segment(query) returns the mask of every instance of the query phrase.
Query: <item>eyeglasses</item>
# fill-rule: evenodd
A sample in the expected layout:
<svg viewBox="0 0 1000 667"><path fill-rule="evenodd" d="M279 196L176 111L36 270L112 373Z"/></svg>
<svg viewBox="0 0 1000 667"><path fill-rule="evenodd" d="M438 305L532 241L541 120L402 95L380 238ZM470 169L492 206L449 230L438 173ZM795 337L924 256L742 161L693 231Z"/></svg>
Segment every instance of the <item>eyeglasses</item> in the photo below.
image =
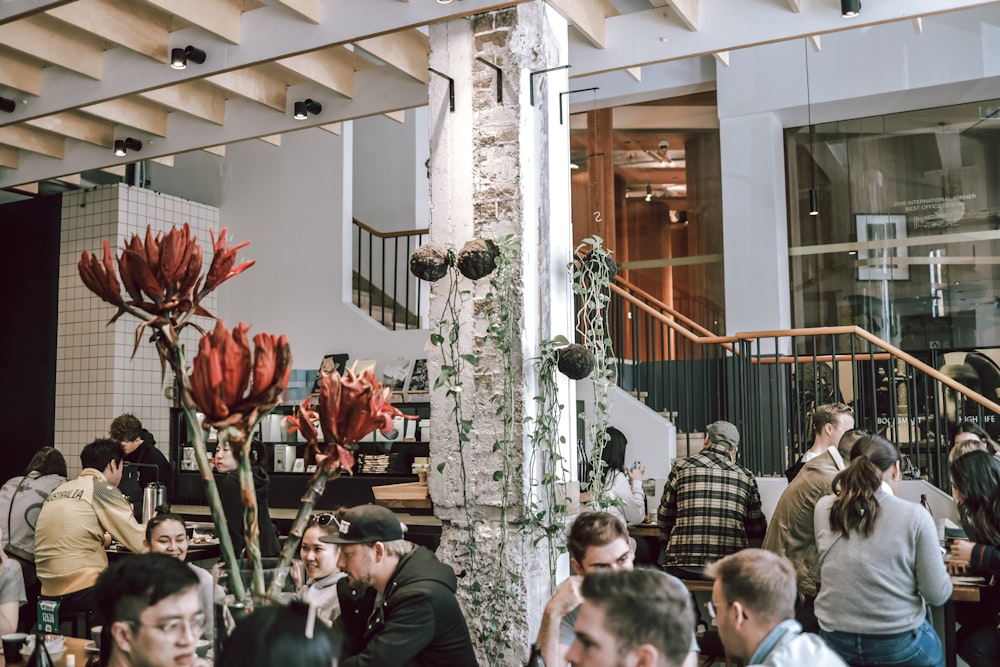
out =
<svg viewBox="0 0 1000 667"><path fill-rule="evenodd" d="M704 606L711 620L715 621L717 614L716 609L714 605L711 601L707 601Z"/></svg>
<svg viewBox="0 0 1000 667"><path fill-rule="evenodd" d="M206 615L203 613L197 613L189 619L178 618L174 618L162 624L146 624L137 620L131 621L127 621L130 625L154 628L160 630L168 638L173 641L177 641L186 635L181 633L190 632L192 637L196 639L202 635L206 622Z"/></svg>
<svg viewBox="0 0 1000 667"><path fill-rule="evenodd" d="M322 513L310 517L309 521L309 525L316 525L321 527L325 527L331 524L335 524L339 530L340 525L339 521L333 513Z"/></svg>

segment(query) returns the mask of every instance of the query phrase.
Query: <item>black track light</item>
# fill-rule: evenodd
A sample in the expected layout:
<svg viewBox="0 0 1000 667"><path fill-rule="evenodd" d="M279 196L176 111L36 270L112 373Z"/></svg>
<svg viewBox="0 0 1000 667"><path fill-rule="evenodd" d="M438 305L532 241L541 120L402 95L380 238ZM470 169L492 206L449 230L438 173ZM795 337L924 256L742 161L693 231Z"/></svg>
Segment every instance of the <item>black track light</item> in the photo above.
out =
<svg viewBox="0 0 1000 667"><path fill-rule="evenodd" d="M186 68L189 61L198 64L203 64L206 59L206 52L192 45L182 48L173 48L171 51L171 68L181 70Z"/></svg>
<svg viewBox="0 0 1000 667"><path fill-rule="evenodd" d="M847 18L852 18L860 15L861 11L861 0L841 0L842 17Z"/></svg>
<svg viewBox="0 0 1000 667"><path fill-rule="evenodd" d="M298 120L303 120L307 118L309 114L316 115L322 111L322 104L311 99L307 99L299 102L295 102L294 107L294 118Z"/></svg>
<svg viewBox="0 0 1000 667"><path fill-rule="evenodd" d="M819 216L818 199L818 192L816 188L809 188L809 216Z"/></svg>
<svg viewBox="0 0 1000 667"><path fill-rule="evenodd" d="M0 110L7 113L11 113L15 110L16 106L16 101L6 98L0 97Z"/></svg>
<svg viewBox="0 0 1000 667"><path fill-rule="evenodd" d="M114 154L120 157L126 155L129 150L138 151L142 149L142 143L139 139L130 138L115 140L114 145Z"/></svg>

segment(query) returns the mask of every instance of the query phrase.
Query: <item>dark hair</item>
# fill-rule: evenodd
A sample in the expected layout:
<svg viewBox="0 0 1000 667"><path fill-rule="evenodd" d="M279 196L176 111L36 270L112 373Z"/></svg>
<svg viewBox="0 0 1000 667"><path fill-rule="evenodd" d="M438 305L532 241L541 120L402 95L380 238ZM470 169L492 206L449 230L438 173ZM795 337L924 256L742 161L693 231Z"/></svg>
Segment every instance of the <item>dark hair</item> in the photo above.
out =
<svg viewBox="0 0 1000 667"><path fill-rule="evenodd" d="M953 444L956 437L964 433L975 435L988 451L992 453L1000 453L1000 447L978 423L968 420L961 421L952 429L950 439ZM956 446L952 444L953 449L949 454L950 460L965 452L963 451L953 455Z"/></svg>
<svg viewBox="0 0 1000 667"><path fill-rule="evenodd" d="M253 613L238 622L234 630L224 644L220 656L214 663L219 667L266 667L284 664L300 667L329 667L337 665L341 656L343 640L340 630L328 628L321 620L314 623L312 639L307 638L305 632L308 621L309 607L301 602L293 602L287 606L278 605L258 607Z"/></svg>
<svg viewBox="0 0 1000 667"><path fill-rule="evenodd" d="M863 437L870 435L868 430L861 428L855 428L845 432L838 443L837 448L843 459L850 460L850 454L856 442Z"/></svg>
<svg viewBox="0 0 1000 667"><path fill-rule="evenodd" d="M152 536L155 529L167 521L176 521L186 528L186 522L182 516L171 511L170 507L166 505L155 507L155 515L151 517L147 523L145 531L145 536L148 543L152 544Z"/></svg>
<svg viewBox="0 0 1000 667"><path fill-rule="evenodd" d="M851 453L851 463L833 479L832 488L837 497L830 508L830 528L848 538L850 530L856 530L866 537L872 536L880 510L879 504L875 497L881 485L883 473L899 461L899 452L893 444L881 436L872 434L860 438L855 444Z"/></svg>
<svg viewBox="0 0 1000 667"><path fill-rule="evenodd" d="M624 469L625 455L627 444L627 439L621 431L614 427L608 427L607 432L609 439L605 444L601 455L606 467L603 472L603 480L606 484L608 479L614 471L625 473Z"/></svg>
<svg viewBox="0 0 1000 667"><path fill-rule="evenodd" d="M656 647L663 661L670 666L680 666L689 652L691 639L694 629L694 619L688 591L679 581L657 570L639 568L634 570L601 571L586 575L581 586L581 593L585 601L603 609L605 629L617 640L619 656L641 644L650 644Z"/></svg>
<svg viewBox="0 0 1000 667"><path fill-rule="evenodd" d="M952 461L950 465L951 482L963 497L958 506L963 526L970 539L976 542L991 545L1000 545L1000 461L990 453L984 450L970 452Z"/></svg>
<svg viewBox="0 0 1000 667"><path fill-rule="evenodd" d="M34 455L28 465L25 473L38 472L40 476L51 475L59 475L63 477L67 477L67 468L65 459L61 452L53 447L41 447Z"/></svg>
<svg viewBox="0 0 1000 667"><path fill-rule="evenodd" d="M618 518L611 514L604 512L581 512L571 525L567 537L567 546L570 556L578 562L582 562L589 547L606 545L621 537L628 543L629 535L625 526Z"/></svg>
<svg viewBox="0 0 1000 667"><path fill-rule="evenodd" d="M188 565L174 558L161 554L144 553L131 555L113 562L99 577L94 588L94 598L106 628L116 621L125 620L136 621L144 610L167 598L190 589L198 590L199 578Z"/></svg>
<svg viewBox="0 0 1000 667"><path fill-rule="evenodd" d="M121 442L132 441L142 436L143 432L143 427L139 419L130 413L125 413L115 418L111 423L109 430L109 435L111 439Z"/></svg>
<svg viewBox="0 0 1000 667"><path fill-rule="evenodd" d="M707 575L719 581L725 602L739 601L751 611L776 623L794 617L794 610L797 594L795 569L787 558L767 550L747 548L708 565L705 571Z"/></svg>
<svg viewBox="0 0 1000 667"><path fill-rule="evenodd" d="M83 448L80 454L81 463L84 468L90 468L102 471L113 461L120 463L124 456L123 444L119 441L103 438L98 438Z"/></svg>
<svg viewBox="0 0 1000 667"><path fill-rule="evenodd" d="M254 466L259 466L267 469L268 465L267 450L261 441L253 438L250 443L248 452L250 457L250 463Z"/></svg>

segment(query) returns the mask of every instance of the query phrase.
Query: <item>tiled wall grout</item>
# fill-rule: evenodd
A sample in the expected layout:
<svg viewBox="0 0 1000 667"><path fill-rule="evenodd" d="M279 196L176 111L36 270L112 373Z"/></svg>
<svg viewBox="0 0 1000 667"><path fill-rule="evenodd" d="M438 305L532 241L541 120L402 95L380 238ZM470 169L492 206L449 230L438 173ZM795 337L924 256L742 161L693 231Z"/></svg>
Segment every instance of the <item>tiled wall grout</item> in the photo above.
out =
<svg viewBox="0 0 1000 667"><path fill-rule="evenodd" d="M83 249L101 255L103 240L108 240L116 257L132 234L144 235L148 224L155 231L166 232L173 226L187 222L205 250L205 267L211 259L209 230L218 231L219 209L120 183L91 190L70 192L63 195L60 251L59 308L56 385L55 446L65 454L71 477L80 472L79 451L95 438L105 437L112 418L124 412L132 412L155 437L159 448L168 455L170 401L164 396L159 360L146 334L133 358L132 354L138 320L126 314L113 325L106 326L116 309L100 301L81 282L76 267ZM189 351L197 347L197 332L189 327L181 336ZM215 295L210 295L204 304L211 312L216 310Z"/></svg>

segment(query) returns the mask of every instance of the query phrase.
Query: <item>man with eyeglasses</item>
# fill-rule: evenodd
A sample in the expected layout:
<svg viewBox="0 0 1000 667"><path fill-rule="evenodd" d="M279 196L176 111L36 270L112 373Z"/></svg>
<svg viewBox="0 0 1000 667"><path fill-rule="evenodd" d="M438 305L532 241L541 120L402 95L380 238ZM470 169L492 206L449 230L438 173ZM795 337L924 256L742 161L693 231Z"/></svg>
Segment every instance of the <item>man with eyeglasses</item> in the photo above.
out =
<svg viewBox="0 0 1000 667"><path fill-rule="evenodd" d="M381 665L397 667L416 665L451 665L455 667L474 667L478 665L466 621L456 598L457 578L452 568L440 562L432 552L403 539L404 527L391 510L375 505L364 505L348 509L340 519L336 533L320 537L321 541L341 545L337 567L348 575L338 583L341 612L340 623L345 632L347 658L340 662L340 667L357 667L361 665Z"/></svg>
<svg viewBox="0 0 1000 667"><path fill-rule="evenodd" d="M206 610L202 609L198 593L199 579L182 561L160 554L140 554L116 561L99 578L94 592L100 614L103 618L102 643L102 664L106 667L183 667L201 665L204 661L197 657L196 647L206 622Z"/></svg>
<svg viewBox="0 0 1000 667"><path fill-rule="evenodd" d="M706 606L717 627L728 656L739 658L749 665L765 665L771 667L846 667L844 661L816 634L802 632L801 626L793 617L796 594L795 571L787 559L763 549L744 549L707 566L706 574L714 578L712 600Z"/></svg>
<svg viewBox="0 0 1000 667"><path fill-rule="evenodd" d="M796 618L807 632L819 632L819 625L814 612L814 605L819 585L819 565L814 523L815 506L819 499L832 493L832 480L845 466L845 460L850 460L850 453L856 441L869 433L862 429L850 429L842 435L836 447L830 447L821 454L807 462L780 496L774 511L763 542L763 548L789 559L796 570L800 599L796 609Z"/></svg>

